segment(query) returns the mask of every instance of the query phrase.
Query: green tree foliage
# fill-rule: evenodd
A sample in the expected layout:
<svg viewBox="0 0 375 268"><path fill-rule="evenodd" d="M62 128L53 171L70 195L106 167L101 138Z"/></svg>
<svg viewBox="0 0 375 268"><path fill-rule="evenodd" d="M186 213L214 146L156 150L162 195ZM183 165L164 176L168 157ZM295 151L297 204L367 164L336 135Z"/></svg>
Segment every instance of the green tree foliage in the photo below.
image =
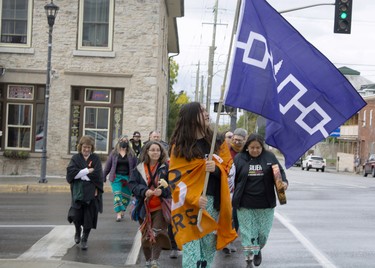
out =
<svg viewBox="0 0 375 268"><path fill-rule="evenodd" d="M237 127L239 128L243 128L247 130L249 134L252 133L254 133L256 129L256 123L258 116L257 114L245 111L244 111L243 115L241 115L237 123ZM259 134L261 134L260 132Z"/></svg>

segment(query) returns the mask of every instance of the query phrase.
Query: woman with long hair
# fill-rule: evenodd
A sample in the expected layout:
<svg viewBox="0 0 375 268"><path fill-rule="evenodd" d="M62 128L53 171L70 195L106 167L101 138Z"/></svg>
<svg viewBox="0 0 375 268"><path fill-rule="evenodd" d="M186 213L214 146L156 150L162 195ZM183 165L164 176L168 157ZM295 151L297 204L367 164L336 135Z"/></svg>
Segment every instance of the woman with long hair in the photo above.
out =
<svg viewBox="0 0 375 268"><path fill-rule="evenodd" d="M131 176L132 172L136 165L137 159L134 152L129 145L128 137L124 135L125 136L120 137L115 147L110 154L105 165L103 173L104 180L106 183L106 178L109 173L109 180L111 183L112 190L114 198L114 210L116 214L116 221L120 222L123 217L126 210L131 200L131 192L128 186L129 177Z"/></svg>
<svg viewBox="0 0 375 268"><path fill-rule="evenodd" d="M156 141L149 141L144 146L140 155L139 162L132 175L129 182L129 187L137 200L137 204L135 208L135 214L139 221L142 234L142 247L146 262L146 267L159 268L159 257L162 249L170 249L171 247L167 229L170 221L170 203L171 193L168 184L168 164L167 162L168 156L166 151L160 143Z"/></svg>
<svg viewBox="0 0 375 268"><path fill-rule="evenodd" d="M171 184L173 200L172 207L172 225L176 242L183 252L182 264L183 268L192 267L211 267L217 249L221 249L236 238L236 233L232 226L231 219L231 207L228 180L228 174L223 160L220 156L225 153L229 157L225 159L230 159L229 148L225 142L215 142L214 147L215 157L211 161L207 159L210 152L213 136L213 132L209 125L209 116L206 110L198 101L182 105L176 125L171 138L170 157L170 167L169 176ZM205 182L206 172L209 172L206 195L202 195ZM203 210L200 225L197 221L199 210Z"/></svg>
<svg viewBox="0 0 375 268"><path fill-rule="evenodd" d="M259 266L262 261L261 249L265 246L273 223L274 214L274 210L276 203L274 175L272 166L277 165L280 171L285 191L289 185L284 171L276 157L273 153L265 149L263 137L257 134L251 134L247 139L241 152L237 154L234 160L234 164L236 169L235 180L235 188L232 201L233 208L237 209L237 214L243 249L248 267Z"/></svg>

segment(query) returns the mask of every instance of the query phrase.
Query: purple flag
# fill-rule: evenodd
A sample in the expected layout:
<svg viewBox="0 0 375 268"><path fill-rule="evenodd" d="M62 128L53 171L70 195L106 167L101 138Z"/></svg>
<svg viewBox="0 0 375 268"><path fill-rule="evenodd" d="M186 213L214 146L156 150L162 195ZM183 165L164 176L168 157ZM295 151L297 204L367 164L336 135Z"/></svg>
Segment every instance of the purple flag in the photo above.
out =
<svg viewBox="0 0 375 268"><path fill-rule="evenodd" d="M307 41L275 10L264 0L244 0L242 4L230 80L226 94L225 105L244 109L258 114L267 118L266 135L266 143L280 150L285 158L285 166L289 168L304 153L314 145L326 137L334 130L345 122L363 107L366 103L350 83L326 57Z"/></svg>

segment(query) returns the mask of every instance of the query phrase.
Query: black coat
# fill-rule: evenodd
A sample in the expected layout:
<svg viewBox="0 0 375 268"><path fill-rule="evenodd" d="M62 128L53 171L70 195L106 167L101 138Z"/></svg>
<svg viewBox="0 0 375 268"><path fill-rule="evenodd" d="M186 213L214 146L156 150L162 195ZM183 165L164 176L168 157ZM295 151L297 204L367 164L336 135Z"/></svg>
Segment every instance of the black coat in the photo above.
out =
<svg viewBox="0 0 375 268"><path fill-rule="evenodd" d="M232 200L233 207L237 209L241 207L252 208L272 208L276 206L276 198L274 186L274 180L272 168L272 164L278 164L283 181L288 182L284 171L276 157L271 151L263 150L261 154L256 158L251 157L248 152L244 152L238 153L234 159L234 163L236 171L235 180L235 188ZM254 196L254 192L250 193L246 191L246 184L251 182L253 177L249 176L249 165L254 163L261 166L263 174L262 179L264 184L260 186L261 190L265 189L260 196ZM253 200L252 202L248 202L248 200Z"/></svg>
<svg viewBox="0 0 375 268"><path fill-rule="evenodd" d="M67 167L67 173L66 178L67 182L71 185L71 192L73 188L73 184L78 182L83 184L83 202L90 202L96 198L100 200L99 208L99 212L102 212L103 205L101 196L104 191L103 184L103 174L101 161L99 157L93 152L86 161L81 153L78 153L71 158L70 162ZM73 179L78 174L80 170L85 168L94 168L93 172L87 175L91 181L83 181L79 179ZM74 201L72 191L72 207L76 208L80 208L80 203ZM100 195L96 197L95 194L96 188Z"/></svg>
<svg viewBox="0 0 375 268"><path fill-rule="evenodd" d="M146 196L145 197L146 190L150 189L147 184L147 179L146 174L144 168L144 163L142 162L137 165L137 166L133 171L128 183L128 186L137 200L138 200L138 204L136 208L135 208L139 218L144 219L146 214L145 205L144 201ZM159 180L162 179L169 183L168 180L168 168L169 168L167 163L161 164L157 171ZM170 187L162 188L161 198L171 198L171 194Z"/></svg>

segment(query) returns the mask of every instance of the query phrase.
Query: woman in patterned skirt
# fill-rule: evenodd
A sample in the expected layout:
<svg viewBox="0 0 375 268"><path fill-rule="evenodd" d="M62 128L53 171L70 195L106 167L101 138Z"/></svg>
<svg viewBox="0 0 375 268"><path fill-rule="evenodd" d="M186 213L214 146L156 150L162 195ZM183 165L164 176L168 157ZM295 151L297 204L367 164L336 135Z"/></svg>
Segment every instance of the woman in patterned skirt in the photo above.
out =
<svg viewBox="0 0 375 268"><path fill-rule="evenodd" d="M232 203L237 212L241 237L241 241L244 251L246 257L247 267L259 266L262 260L261 249L265 246L273 223L274 213L274 209L276 206L276 199L274 187L274 179L272 165L277 164L280 170L285 190L287 189L288 183L284 171L276 157L272 152L265 150L263 138L257 134L251 134L248 138L241 152L237 154L234 160L234 164L236 169L235 182L235 188Z"/></svg>
<svg viewBox="0 0 375 268"><path fill-rule="evenodd" d="M118 141L114 149L110 154L107 161L103 172L104 182L106 182L106 177L109 173L109 180L111 183L112 190L114 197L114 210L116 214L116 221L120 222L123 217L126 210L131 200L131 192L128 187L128 182L133 170L136 165L137 159L134 152L129 145L129 142L127 136L122 136Z"/></svg>

